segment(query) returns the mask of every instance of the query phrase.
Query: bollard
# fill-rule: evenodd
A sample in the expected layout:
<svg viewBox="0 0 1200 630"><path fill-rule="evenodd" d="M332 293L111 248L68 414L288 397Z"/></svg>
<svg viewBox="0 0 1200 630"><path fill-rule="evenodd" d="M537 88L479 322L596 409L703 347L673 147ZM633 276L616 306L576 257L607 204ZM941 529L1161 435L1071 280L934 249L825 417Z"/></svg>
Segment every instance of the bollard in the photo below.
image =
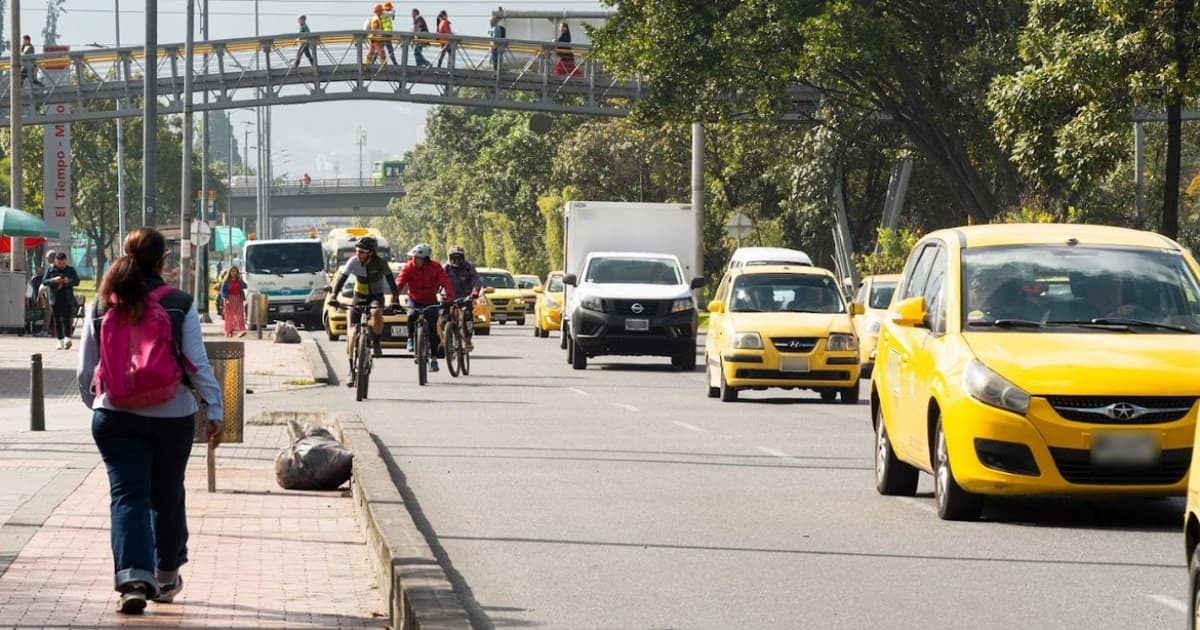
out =
<svg viewBox="0 0 1200 630"><path fill-rule="evenodd" d="M263 330L266 326L268 317L269 305L269 297L264 294L255 294L255 300L257 307L257 315L256 319L257 335L258 340L263 338Z"/></svg>
<svg viewBox="0 0 1200 630"><path fill-rule="evenodd" d="M42 359L40 352L31 355L30 420L30 431L45 431L45 416Z"/></svg>
<svg viewBox="0 0 1200 630"><path fill-rule="evenodd" d="M222 443L242 443L244 433L244 369L245 347L242 342L226 341L209 341L204 344L207 355L215 377L222 392L223 416L225 427L222 436ZM216 492L215 467L215 449L209 444L207 452L208 492ZM194 442L207 442L205 422L207 418L207 411L202 404L197 416Z"/></svg>

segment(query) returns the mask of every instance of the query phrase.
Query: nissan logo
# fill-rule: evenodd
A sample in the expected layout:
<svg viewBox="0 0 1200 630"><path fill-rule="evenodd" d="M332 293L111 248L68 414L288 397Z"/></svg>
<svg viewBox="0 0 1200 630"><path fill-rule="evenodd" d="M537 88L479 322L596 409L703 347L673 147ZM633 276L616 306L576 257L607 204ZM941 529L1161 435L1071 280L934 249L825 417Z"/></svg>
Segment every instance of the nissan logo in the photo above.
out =
<svg viewBox="0 0 1200 630"><path fill-rule="evenodd" d="M639 314L643 313L644 309L643 305L640 303L633 303L631 307L631 311L635 314Z"/></svg>
<svg viewBox="0 0 1200 630"><path fill-rule="evenodd" d="M1135 419L1145 414L1148 410L1142 407L1126 402L1120 402L1109 405L1104 408L1104 414L1110 418L1118 420L1130 420Z"/></svg>

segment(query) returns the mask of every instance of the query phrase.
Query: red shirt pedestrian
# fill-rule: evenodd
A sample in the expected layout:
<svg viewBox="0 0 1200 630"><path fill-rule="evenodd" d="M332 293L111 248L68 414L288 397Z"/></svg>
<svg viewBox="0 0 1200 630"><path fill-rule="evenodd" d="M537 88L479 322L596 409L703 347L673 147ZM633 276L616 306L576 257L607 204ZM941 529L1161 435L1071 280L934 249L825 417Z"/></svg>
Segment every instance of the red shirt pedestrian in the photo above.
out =
<svg viewBox="0 0 1200 630"><path fill-rule="evenodd" d="M439 286L444 290L446 300L454 299L453 288L448 275L440 263L432 259L428 259L419 267L413 259L406 263L396 280L397 291L402 292L407 285L410 302L417 305L431 305L437 302L437 290Z"/></svg>

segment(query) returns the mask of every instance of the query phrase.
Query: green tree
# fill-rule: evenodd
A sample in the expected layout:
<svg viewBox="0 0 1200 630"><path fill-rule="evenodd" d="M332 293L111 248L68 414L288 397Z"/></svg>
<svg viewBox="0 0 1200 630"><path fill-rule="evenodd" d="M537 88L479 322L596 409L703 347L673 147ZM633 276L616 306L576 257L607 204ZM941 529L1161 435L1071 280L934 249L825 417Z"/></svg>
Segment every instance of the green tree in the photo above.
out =
<svg viewBox="0 0 1200 630"><path fill-rule="evenodd" d="M990 107L996 112L995 134L1021 170L1064 206L1076 205L1091 187L1109 177L1130 152L1129 120L1137 110L1166 111L1166 150L1159 230L1172 239L1177 235L1183 163L1181 113L1184 103L1194 102L1200 91L1194 68L1199 54L1200 12L1194 0L1165 0L1157 3L1132 0L1030 0L1030 19L1020 35L1019 52L1025 67L995 81L990 94ZM1133 217L1139 224L1146 218Z"/></svg>
<svg viewBox="0 0 1200 630"><path fill-rule="evenodd" d="M873 252L858 257L857 264L860 274L865 275L892 274L901 273L909 254L920 238L920 232L904 229L895 230L880 228L878 232L878 248Z"/></svg>

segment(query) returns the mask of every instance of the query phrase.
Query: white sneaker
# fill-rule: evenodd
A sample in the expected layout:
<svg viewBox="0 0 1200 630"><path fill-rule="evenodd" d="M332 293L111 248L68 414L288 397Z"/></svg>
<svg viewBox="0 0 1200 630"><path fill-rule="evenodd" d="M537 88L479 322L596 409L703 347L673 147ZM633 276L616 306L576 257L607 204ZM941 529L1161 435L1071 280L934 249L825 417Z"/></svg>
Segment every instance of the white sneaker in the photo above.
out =
<svg viewBox="0 0 1200 630"><path fill-rule="evenodd" d="M61 350L65 348L63 339L57 339L57 349Z"/></svg>

